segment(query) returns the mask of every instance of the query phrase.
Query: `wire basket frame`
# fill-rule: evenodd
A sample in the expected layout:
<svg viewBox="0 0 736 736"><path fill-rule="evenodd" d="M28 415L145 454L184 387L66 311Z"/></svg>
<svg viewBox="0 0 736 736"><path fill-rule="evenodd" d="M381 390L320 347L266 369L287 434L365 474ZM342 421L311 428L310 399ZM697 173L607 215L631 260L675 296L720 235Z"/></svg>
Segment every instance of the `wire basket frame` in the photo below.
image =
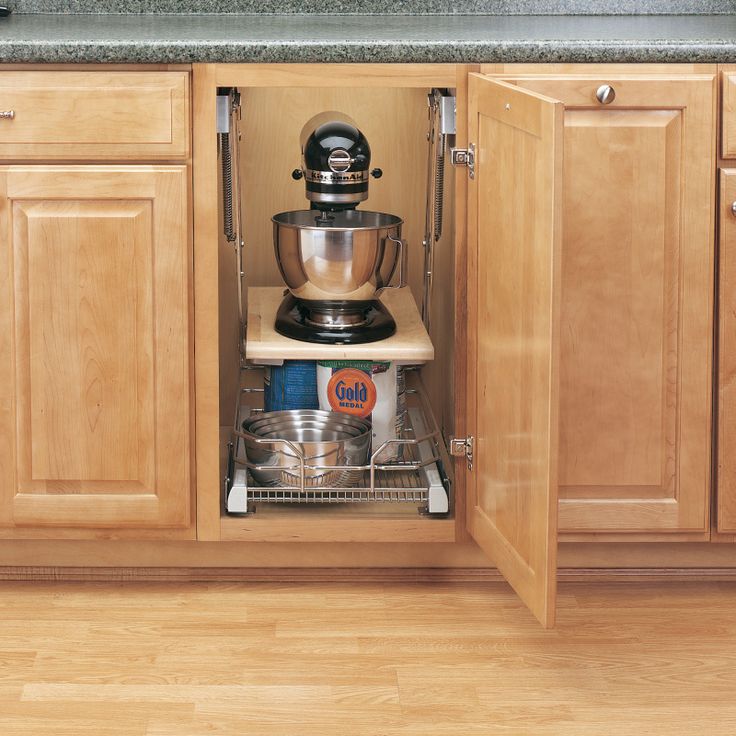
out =
<svg viewBox="0 0 736 736"><path fill-rule="evenodd" d="M317 465L308 463L296 445L290 441L274 438L263 439L265 444L286 446L296 462L282 466L259 466L252 463L245 452L244 435L241 429L242 423L251 414L261 411L263 389L242 387L239 392L231 443L227 490L237 475L242 479L247 471L247 497L249 502L317 504L362 503L400 503L427 504L433 483L448 488L447 478L436 473L441 466L440 446L442 439L423 390L419 387L406 388L408 411L401 436L387 441L374 449L367 464L341 466ZM257 483L249 472L253 469L281 470L298 480L292 485L266 486ZM311 487L305 481L306 471L321 473L339 471L341 478L350 478L350 484ZM391 448L400 448L395 460L378 460Z"/></svg>

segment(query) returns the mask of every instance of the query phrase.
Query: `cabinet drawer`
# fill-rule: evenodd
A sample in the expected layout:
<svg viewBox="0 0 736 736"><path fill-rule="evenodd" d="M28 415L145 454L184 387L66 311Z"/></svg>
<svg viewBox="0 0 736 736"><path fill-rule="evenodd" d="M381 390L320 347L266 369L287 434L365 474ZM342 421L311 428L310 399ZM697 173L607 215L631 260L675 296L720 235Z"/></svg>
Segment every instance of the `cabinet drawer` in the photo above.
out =
<svg viewBox="0 0 736 736"><path fill-rule="evenodd" d="M189 93L187 72L30 72L7 72L0 74L0 158L32 160L67 159L104 159L141 160L185 158L189 152Z"/></svg>
<svg viewBox="0 0 736 736"><path fill-rule="evenodd" d="M732 72L724 72L722 75L722 124L721 153L722 157L727 159L736 158L736 71Z"/></svg>

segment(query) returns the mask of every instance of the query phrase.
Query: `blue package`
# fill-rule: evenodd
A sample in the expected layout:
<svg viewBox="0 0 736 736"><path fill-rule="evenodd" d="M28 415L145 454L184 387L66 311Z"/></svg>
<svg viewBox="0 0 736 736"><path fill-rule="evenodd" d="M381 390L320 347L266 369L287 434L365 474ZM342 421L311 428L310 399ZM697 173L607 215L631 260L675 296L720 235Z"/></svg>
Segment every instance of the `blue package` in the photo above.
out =
<svg viewBox="0 0 736 736"><path fill-rule="evenodd" d="M300 409L319 409L319 400L317 390L316 361L294 360L296 361L284 361L283 365L267 367L265 372L264 387L264 412Z"/></svg>

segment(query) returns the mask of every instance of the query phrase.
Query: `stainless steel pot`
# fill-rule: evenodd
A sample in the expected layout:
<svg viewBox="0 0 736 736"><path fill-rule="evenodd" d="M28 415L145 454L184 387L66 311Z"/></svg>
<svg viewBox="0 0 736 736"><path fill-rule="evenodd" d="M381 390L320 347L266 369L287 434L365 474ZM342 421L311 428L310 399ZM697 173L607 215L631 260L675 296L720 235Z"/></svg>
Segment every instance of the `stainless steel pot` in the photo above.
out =
<svg viewBox="0 0 736 736"><path fill-rule="evenodd" d="M269 486L292 486L308 488L331 487L354 484L359 474L342 466L366 465L369 457L371 438L371 423L355 417L351 417L335 412L312 410L295 410L255 414L242 423L242 435L248 460L254 467L250 467L251 474L258 483ZM302 458L305 465L302 479Z"/></svg>
<svg viewBox="0 0 736 736"><path fill-rule="evenodd" d="M308 301L338 300L343 301L366 301L376 298L385 288L400 288L405 286L407 249L401 237L402 219L394 215L358 210L348 210L330 214L329 226L316 224L321 213L311 210L300 210L277 214L272 218L274 225L274 244L277 263L286 284L296 298ZM398 270L398 284L390 284Z"/></svg>
<svg viewBox="0 0 736 736"><path fill-rule="evenodd" d="M313 409L301 409L299 410L289 410L266 412L256 412L243 422L243 428L254 434L259 434L263 431L270 431L283 425L289 427L295 420L295 411L297 411L300 424L305 427L313 424L319 426L329 419L330 425L339 425L356 435L361 434L365 428L365 421L358 417L344 413Z"/></svg>

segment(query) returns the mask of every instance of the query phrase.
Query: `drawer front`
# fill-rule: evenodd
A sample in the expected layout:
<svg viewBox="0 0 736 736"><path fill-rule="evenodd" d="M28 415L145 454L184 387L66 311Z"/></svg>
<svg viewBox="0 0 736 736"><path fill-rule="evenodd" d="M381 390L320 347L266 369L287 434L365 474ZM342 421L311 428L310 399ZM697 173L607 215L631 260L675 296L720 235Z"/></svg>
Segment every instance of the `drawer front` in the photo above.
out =
<svg viewBox="0 0 736 736"><path fill-rule="evenodd" d="M189 81L187 72L43 72L27 71L0 73L0 158L30 160L68 159L93 160L149 160L186 158L189 154Z"/></svg>
<svg viewBox="0 0 736 736"><path fill-rule="evenodd" d="M722 75L722 121L721 154L723 158L728 159L736 158L736 72L724 72Z"/></svg>

